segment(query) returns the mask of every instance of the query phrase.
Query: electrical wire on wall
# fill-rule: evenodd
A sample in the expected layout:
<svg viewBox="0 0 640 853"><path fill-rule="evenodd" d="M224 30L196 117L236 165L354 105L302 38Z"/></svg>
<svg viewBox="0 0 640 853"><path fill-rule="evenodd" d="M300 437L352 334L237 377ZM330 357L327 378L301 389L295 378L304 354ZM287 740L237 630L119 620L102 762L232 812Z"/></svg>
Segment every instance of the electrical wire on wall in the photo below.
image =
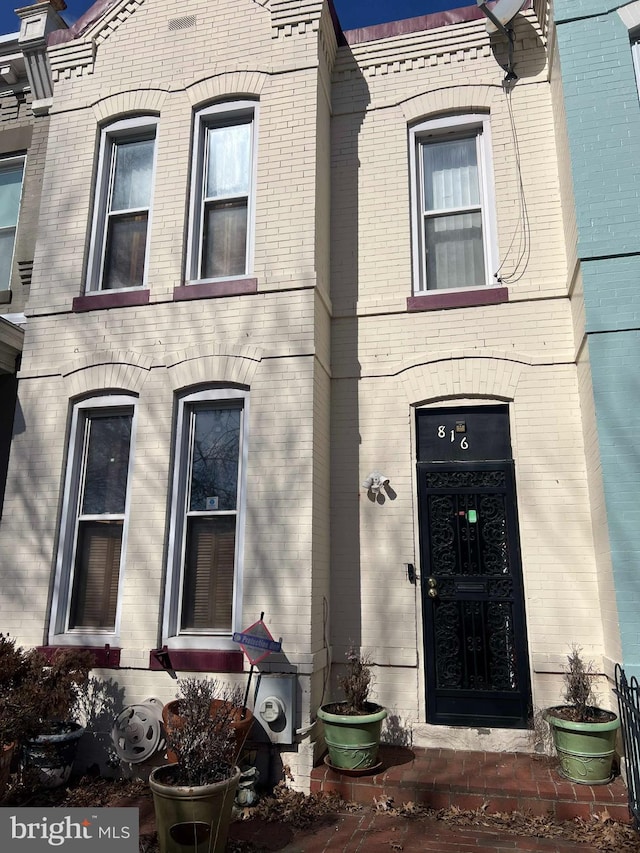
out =
<svg viewBox="0 0 640 853"><path fill-rule="evenodd" d="M322 600L323 610L323 643L327 653L327 659L320 705L324 704L326 695L327 688L331 674L331 665L330 648L328 642L327 631L327 627L329 615L329 604L326 597L324 595Z"/></svg>
<svg viewBox="0 0 640 853"><path fill-rule="evenodd" d="M530 257L531 245L530 223L522 175L520 150L512 102L512 93L515 87L514 75L508 73L503 83L509 117L517 177L517 183L519 199L519 208L518 219L508 248L500 265L494 274L497 281L504 284L513 284L522 278L526 271ZM515 250L516 238L519 243ZM515 251L515 261L511 260ZM501 272L506 268L508 272Z"/></svg>

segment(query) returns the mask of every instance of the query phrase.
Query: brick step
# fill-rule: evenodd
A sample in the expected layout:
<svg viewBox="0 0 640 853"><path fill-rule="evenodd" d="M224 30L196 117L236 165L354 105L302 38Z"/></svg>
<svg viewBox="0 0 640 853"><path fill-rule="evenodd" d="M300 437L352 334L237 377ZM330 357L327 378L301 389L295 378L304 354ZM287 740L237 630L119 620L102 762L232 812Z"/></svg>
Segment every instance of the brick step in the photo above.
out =
<svg viewBox="0 0 640 853"><path fill-rule="evenodd" d="M490 813L519 811L541 816L550 816L558 820L570 820L577 817L587 820L592 816L606 811L614 821L630 822L626 787L619 776L609 784L594 786L572 783L558 774L556 760L520 753L499 753L394 747L382 745L380 753L382 768L372 776L349 776L335 771L323 764L312 770L311 791L338 792L345 800L370 805L376 800L388 798L397 806L411 801L437 810L454 806L466 810L484 809Z"/></svg>

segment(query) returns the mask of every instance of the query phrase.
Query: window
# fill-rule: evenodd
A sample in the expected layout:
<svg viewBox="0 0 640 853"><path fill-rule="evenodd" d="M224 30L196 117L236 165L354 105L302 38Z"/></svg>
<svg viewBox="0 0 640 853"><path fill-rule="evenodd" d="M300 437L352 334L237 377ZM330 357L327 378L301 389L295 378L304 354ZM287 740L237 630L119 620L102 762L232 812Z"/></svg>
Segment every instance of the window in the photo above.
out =
<svg viewBox="0 0 640 853"><path fill-rule="evenodd" d="M133 400L128 397L114 396L88 400L77 405L73 411L69 457L66 480L56 588L54 596L54 633L58 635L79 634L86 640L86 635L95 635L104 643L104 634L117 634L119 591L125 547L134 413Z"/></svg>
<svg viewBox="0 0 640 853"><path fill-rule="evenodd" d="M107 290L142 287L145 281L146 261L152 193L155 151L155 120L147 117L120 121L103 130L98 167L98 179L89 265L89 290Z"/></svg>
<svg viewBox="0 0 640 853"><path fill-rule="evenodd" d="M492 276L496 269L495 230L493 208L493 183L489 153L491 149L488 116L459 116L425 122L411 130L411 153L415 192L413 224L414 240L414 287L417 292L481 287L493 283Z"/></svg>
<svg viewBox="0 0 640 853"><path fill-rule="evenodd" d="M248 400L245 392L235 389L196 392L181 399L178 408L176 453L170 534L167 612L165 622L165 640L172 637L175 648L195 648L203 645L203 637L213 637L216 647L224 647L236 626L236 614L239 610L241 573L244 460L246 456L246 423Z"/></svg>
<svg viewBox="0 0 640 853"><path fill-rule="evenodd" d="M187 278L199 281L248 275L251 265L252 243L253 201L255 182L255 122L257 106L249 101L232 104L221 104L204 110L196 114L194 140L194 160L192 174L190 225L187 253Z"/></svg>
<svg viewBox="0 0 640 853"><path fill-rule="evenodd" d="M15 244L16 232L21 198L24 166L24 157L12 157L8 158L0 158L0 291L10 289L11 275Z"/></svg>

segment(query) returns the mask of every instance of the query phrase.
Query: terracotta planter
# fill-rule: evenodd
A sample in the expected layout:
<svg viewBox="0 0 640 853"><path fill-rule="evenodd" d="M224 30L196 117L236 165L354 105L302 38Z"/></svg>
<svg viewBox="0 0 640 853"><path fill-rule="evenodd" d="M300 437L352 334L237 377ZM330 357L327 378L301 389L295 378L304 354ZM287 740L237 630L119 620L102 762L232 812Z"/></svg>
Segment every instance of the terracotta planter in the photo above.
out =
<svg viewBox="0 0 640 853"><path fill-rule="evenodd" d="M576 783L594 785L605 784L612 780L612 767L617 733L620 723L615 713L602 711L603 720L598 722L574 722L561 717L562 708L551 708L546 712L545 716L552 730L555 746L560 762L560 771L563 776Z"/></svg>
<svg viewBox="0 0 640 853"><path fill-rule="evenodd" d="M318 718L323 721L325 742L328 748L330 765L336 769L364 772L377 766L378 752L382 722L387 716L386 709L372 703L366 703L369 713L361 715L346 715L334 712L339 708L339 703L331 703L318 708Z"/></svg>
<svg viewBox="0 0 640 853"><path fill-rule="evenodd" d="M234 768L234 775L228 780L201 786L190 787L171 784L176 775L177 766L170 765L154 768L148 780L153 796L160 853L224 853L226 846L234 799L241 773L238 767Z"/></svg>
<svg viewBox="0 0 640 853"><path fill-rule="evenodd" d="M10 774L11 763L15 748L15 743L0 746L0 800L2 799L7 786Z"/></svg>
<svg viewBox="0 0 640 853"><path fill-rule="evenodd" d="M235 734L236 746L236 759L238 758L249 735L253 722L253 713L247 708L243 720L241 716L242 709L218 699L214 699L211 703L211 717L215 716L219 708L226 705L232 720L231 724ZM179 728L182 724L182 718L178 711L180 700L174 700L163 706L162 715L165 728L169 733L173 728ZM177 756L173 750L167 749L167 760L172 764L177 762Z"/></svg>

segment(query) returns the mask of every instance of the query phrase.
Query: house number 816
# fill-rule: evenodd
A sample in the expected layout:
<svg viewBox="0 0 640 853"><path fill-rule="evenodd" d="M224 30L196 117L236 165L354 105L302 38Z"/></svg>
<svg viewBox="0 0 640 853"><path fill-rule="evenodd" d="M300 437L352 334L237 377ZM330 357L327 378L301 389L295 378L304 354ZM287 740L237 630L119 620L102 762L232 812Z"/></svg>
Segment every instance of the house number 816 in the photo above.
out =
<svg viewBox="0 0 640 853"><path fill-rule="evenodd" d="M437 435L439 439L443 439L447 438L447 429L445 425L439 425L437 429ZM469 446L467 437L466 435L461 438L460 443L460 448L463 450L467 450ZM449 438L451 443L455 442L456 434L454 429L449 429Z"/></svg>

